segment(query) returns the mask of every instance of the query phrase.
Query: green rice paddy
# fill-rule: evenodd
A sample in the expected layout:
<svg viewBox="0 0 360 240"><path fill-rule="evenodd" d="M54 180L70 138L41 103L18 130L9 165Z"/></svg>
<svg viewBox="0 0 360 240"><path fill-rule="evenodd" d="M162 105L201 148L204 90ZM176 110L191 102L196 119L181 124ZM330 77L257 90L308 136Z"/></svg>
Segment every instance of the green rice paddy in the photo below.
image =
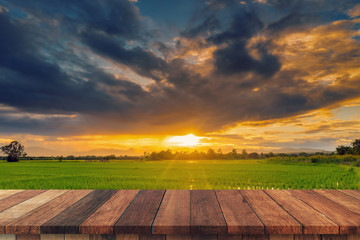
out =
<svg viewBox="0 0 360 240"><path fill-rule="evenodd" d="M131 160L99 162L71 161L25 161L13 163L0 162L0 189L289 189L360 189L359 168L344 165L307 163L297 164L272 163L265 160L197 160L191 161L185 160L149 161Z"/></svg>

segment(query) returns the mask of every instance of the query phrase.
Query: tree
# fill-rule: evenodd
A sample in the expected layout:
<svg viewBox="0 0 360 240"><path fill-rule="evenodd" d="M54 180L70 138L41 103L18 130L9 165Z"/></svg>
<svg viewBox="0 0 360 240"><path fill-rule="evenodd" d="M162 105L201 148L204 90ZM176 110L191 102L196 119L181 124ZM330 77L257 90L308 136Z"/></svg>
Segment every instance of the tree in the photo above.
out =
<svg viewBox="0 0 360 240"><path fill-rule="evenodd" d="M17 162L19 161L19 157L26 155L26 153L24 153L24 146L17 141L12 141L9 145L3 146L1 147L1 151L8 155L7 157L7 161L10 162Z"/></svg>
<svg viewBox="0 0 360 240"><path fill-rule="evenodd" d="M242 151L241 158L243 159L247 159L248 158L248 154L246 150L244 148Z"/></svg>
<svg viewBox="0 0 360 240"><path fill-rule="evenodd" d="M353 153L359 155L360 155L360 139L356 139L353 143L352 141L352 144L351 144L353 148Z"/></svg>
<svg viewBox="0 0 360 240"><path fill-rule="evenodd" d="M354 150L353 148L349 146L345 146L341 145L342 146L338 146L336 149L337 154L340 155L353 154Z"/></svg>

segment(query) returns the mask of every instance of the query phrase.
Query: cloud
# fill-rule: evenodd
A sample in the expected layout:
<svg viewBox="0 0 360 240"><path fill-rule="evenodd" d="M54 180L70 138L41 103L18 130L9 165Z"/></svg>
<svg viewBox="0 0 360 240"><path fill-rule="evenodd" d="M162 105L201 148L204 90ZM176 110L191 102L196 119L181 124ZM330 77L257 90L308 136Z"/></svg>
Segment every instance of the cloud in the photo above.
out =
<svg viewBox="0 0 360 240"><path fill-rule="evenodd" d="M112 133L116 132L127 133L205 133L228 128L245 121L259 121L291 117L318 109L335 107L360 95L360 74L357 69L359 42L352 37L357 34L358 19L335 20L317 25L307 25L309 19L300 12L291 12L295 5L288 1L241 4L234 2L229 5L223 1L212 1L203 8L212 12L198 16L199 20L181 30L176 38L164 41L149 33L137 7L129 1L93 1L89 2L59 1L51 2L14 0L6 6L10 11L0 13L0 28L2 32L0 39L0 102L25 115L15 117L3 112L0 117L1 125L6 131L57 134ZM272 21L259 18L258 5L274 6L286 13ZM119 69L126 68L133 76L149 79L142 85L129 77L118 76L112 68ZM32 114L43 114L51 117L43 118L34 118ZM69 115L77 116L73 118L64 117Z"/></svg>
<svg viewBox="0 0 360 240"><path fill-rule="evenodd" d="M360 4L358 4L356 5L351 9L347 11L349 12L347 12L350 17L355 18L360 16Z"/></svg>

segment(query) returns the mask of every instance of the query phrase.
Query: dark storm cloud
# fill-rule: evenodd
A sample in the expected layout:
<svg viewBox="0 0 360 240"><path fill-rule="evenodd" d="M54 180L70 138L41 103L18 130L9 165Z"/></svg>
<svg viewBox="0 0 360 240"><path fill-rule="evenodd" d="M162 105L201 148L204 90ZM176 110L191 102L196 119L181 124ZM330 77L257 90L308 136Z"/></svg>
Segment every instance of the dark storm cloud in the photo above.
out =
<svg viewBox="0 0 360 240"><path fill-rule="evenodd" d="M62 1L16 0L5 2L0 0L10 11L0 13L0 103L31 115L15 118L8 112L0 112L0 129L8 128L15 132L28 131L34 133L55 131L56 127L65 133L106 131L123 133L169 131L169 126L187 130L212 131L244 121L263 120L292 116L336 104L360 96L360 79L344 77L332 85L306 81L301 78L311 73L299 70L282 70L281 49L277 49L278 55L274 53L272 38L279 37L289 29L309 23L306 1L267 1L269 5L284 13L274 21L267 22L260 18L257 8L260 3L239 4L239 1L211 1L191 25L179 32L178 45L171 39L165 43L149 33L136 6L126 0ZM194 46L216 47L207 63L210 70L205 73L198 69L199 65L178 54L185 43L202 41ZM118 66L124 65L139 75L156 81L145 87L101 69L104 62ZM268 39L249 46L254 37L262 34ZM76 114L75 118L51 116L54 114ZM30 117L35 112L50 116L39 118ZM301 2L301 11L295 7Z"/></svg>
<svg viewBox="0 0 360 240"><path fill-rule="evenodd" d="M194 38L202 34L207 34L210 32L212 32L220 28L220 22L218 18L213 14L209 16L199 24L198 25L184 31L180 33L180 35L186 38Z"/></svg>
<svg viewBox="0 0 360 240"><path fill-rule="evenodd" d="M124 0L109 0L103 1L99 0L87 1L58 0L48 1L34 0L30 1L24 0L12 0L9 4L23 9L25 12L33 14L45 20L53 19L57 19L63 23L62 27L64 31L68 31L70 29L76 30L85 28L86 29L102 31L110 35L118 35L125 38L135 38L140 37L138 34L141 28L140 18L138 10L135 6L128 1Z"/></svg>
<svg viewBox="0 0 360 240"><path fill-rule="evenodd" d="M268 53L265 47L260 45L257 48L261 56L261 59L255 59L249 54L249 50L246 46L248 40L255 34L261 30L264 26L257 16L254 12L244 12L236 15L232 21L230 27L226 30L209 38L208 41L212 42L217 45L227 44L227 46L219 49L214 54L216 70L221 74L233 74L252 71L268 77L279 71L281 65L277 57Z"/></svg>
<svg viewBox="0 0 360 240"><path fill-rule="evenodd" d="M103 72L92 65L82 64L82 67L86 66L84 73L80 73L76 76L71 76L62 70L59 66L48 61L35 46L33 34L35 30L33 25L25 25L15 20L11 20L9 15L0 12L0 27L2 34L0 37L0 50L1 54L0 63L0 102L12 106L35 112L94 112L108 110L115 111L121 111L125 108L127 108L126 104L114 104L114 98L102 90L99 85L108 85L112 87L116 86L122 89L119 93L126 96L131 99L143 93L142 89L134 83L116 79L111 75ZM83 77L87 77L86 82Z"/></svg>
<svg viewBox="0 0 360 240"><path fill-rule="evenodd" d="M134 69L138 73L142 75L156 79L157 77L151 71L158 70L162 70L162 68L166 67L166 62L162 59L158 57L153 53L145 50L140 47L136 47L129 49L125 48L125 43L117 40L106 35L100 33L88 32L83 32L81 35L81 39L95 52L103 56L111 59L115 61L126 65Z"/></svg>

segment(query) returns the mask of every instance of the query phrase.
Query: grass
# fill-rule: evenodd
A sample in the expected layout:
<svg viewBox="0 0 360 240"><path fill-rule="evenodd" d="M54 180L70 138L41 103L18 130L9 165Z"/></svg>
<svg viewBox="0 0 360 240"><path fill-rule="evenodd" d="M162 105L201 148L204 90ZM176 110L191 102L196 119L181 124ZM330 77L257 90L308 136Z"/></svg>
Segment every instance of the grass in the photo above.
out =
<svg viewBox="0 0 360 240"><path fill-rule="evenodd" d="M359 182L359 168L342 165L305 163L299 164L288 163L284 164L258 160L213 160L183 161L177 160L153 161L125 160L127 161L94 162L74 161L57 162L53 161L24 161L17 163L0 162L0 189L273 189L285 189L289 188L296 189L339 189L360 189Z"/></svg>

